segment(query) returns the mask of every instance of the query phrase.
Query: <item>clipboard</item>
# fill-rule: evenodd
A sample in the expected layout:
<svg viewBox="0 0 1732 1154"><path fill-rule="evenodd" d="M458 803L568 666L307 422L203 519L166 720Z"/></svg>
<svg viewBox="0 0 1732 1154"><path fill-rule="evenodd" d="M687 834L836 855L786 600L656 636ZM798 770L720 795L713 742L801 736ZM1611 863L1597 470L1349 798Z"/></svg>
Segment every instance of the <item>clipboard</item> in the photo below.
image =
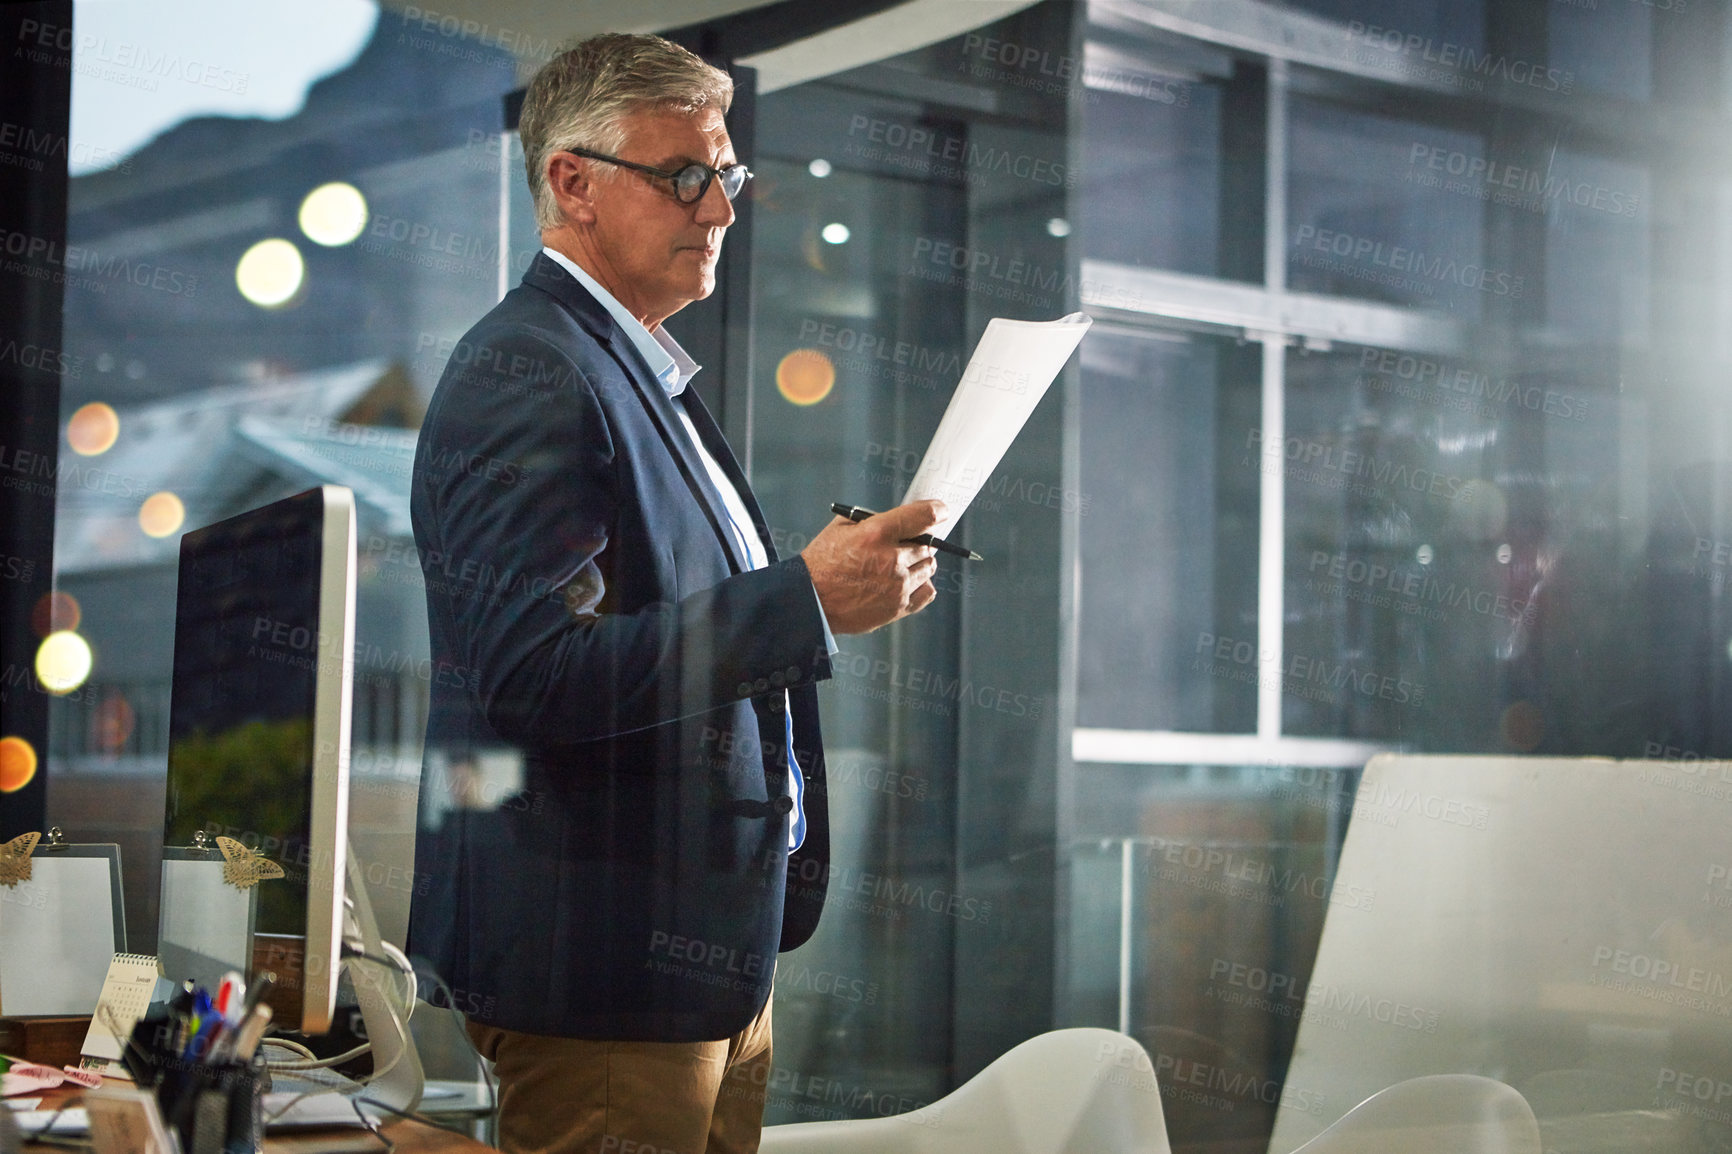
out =
<svg viewBox="0 0 1732 1154"><path fill-rule="evenodd" d="M209 990L215 990L226 972L251 973L258 896L256 888L239 890L224 881L224 858L215 848L164 847L162 851L162 884L160 892L158 956L163 973L176 982L190 979Z"/></svg>
<svg viewBox="0 0 1732 1154"><path fill-rule="evenodd" d="M57 827L37 845L29 860L31 877L0 887L0 1014L10 1017L37 1016L84 1016L92 1013L99 999L112 957L126 948L120 848L117 844L68 844L61 841Z"/></svg>

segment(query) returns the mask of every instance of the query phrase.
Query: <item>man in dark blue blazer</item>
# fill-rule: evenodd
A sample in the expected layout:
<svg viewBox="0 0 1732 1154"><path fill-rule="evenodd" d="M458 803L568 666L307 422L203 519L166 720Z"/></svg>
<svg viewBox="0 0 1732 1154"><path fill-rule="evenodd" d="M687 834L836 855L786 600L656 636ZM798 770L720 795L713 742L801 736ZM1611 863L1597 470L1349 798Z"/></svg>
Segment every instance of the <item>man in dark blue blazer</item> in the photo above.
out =
<svg viewBox="0 0 1732 1154"><path fill-rule="evenodd" d="M901 543L938 523L941 505L921 501L856 524L836 518L800 556L778 560L749 486L714 422L686 383L697 369L660 322L711 291L722 237L746 179L722 122L732 91L726 75L657 37L607 36L584 42L553 59L529 86L520 128L544 246L520 284L458 343L420 431L411 506L429 605L434 677L410 948L430 961L501 1079L501 1140L506 1151L753 1151L757 1144L770 1058L769 1000L776 953L801 945L816 928L829 864L815 681L829 676L833 633L864 632L922 608L933 598L931 549Z"/></svg>

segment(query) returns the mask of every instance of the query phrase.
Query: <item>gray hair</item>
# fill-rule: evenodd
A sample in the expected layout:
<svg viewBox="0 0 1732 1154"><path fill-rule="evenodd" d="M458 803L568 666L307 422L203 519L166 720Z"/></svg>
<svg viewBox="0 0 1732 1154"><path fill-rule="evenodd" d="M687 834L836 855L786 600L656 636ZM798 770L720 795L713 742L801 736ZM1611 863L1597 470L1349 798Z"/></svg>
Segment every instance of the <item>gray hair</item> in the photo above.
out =
<svg viewBox="0 0 1732 1154"><path fill-rule="evenodd" d="M713 105L726 114L734 94L731 77L680 46L657 36L611 33L584 40L562 50L539 70L528 87L520 117L519 131L538 227L555 228L564 222L545 177L547 159L556 152L579 148L617 155L624 144L624 116L646 107L689 114Z"/></svg>

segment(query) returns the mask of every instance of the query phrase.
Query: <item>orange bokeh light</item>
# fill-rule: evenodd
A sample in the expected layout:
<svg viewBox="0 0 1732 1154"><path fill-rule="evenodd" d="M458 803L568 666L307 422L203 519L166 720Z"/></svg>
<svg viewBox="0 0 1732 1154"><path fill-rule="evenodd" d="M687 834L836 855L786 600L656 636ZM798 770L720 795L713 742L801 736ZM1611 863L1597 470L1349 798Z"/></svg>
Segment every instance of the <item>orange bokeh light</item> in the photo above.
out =
<svg viewBox="0 0 1732 1154"><path fill-rule="evenodd" d="M801 348L792 351L782 358L776 369L777 388L783 397L792 404L803 407L818 403L830 394L836 380L836 370L829 357L819 349Z"/></svg>
<svg viewBox="0 0 1732 1154"><path fill-rule="evenodd" d="M160 491L147 498L141 506L138 517L140 526L147 535L156 538L168 537L181 529L186 517L184 505L177 495L169 491Z"/></svg>
<svg viewBox="0 0 1732 1154"><path fill-rule="evenodd" d="M102 699L92 714L90 720L92 744L106 753L114 754L123 751L135 728L136 714L128 699L118 691L113 691Z"/></svg>
<svg viewBox="0 0 1732 1154"><path fill-rule="evenodd" d="M81 606L75 597L68 593L56 590L44 595L33 606L31 617L31 627L37 638L44 638L50 633L63 630L75 630L81 622Z"/></svg>
<svg viewBox="0 0 1732 1154"><path fill-rule="evenodd" d="M21 737L9 735L0 739L0 792L15 792L27 785L35 777L38 761L36 752L31 744Z"/></svg>
<svg viewBox="0 0 1732 1154"><path fill-rule="evenodd" d="M112 447L117 440L120 427L118 413L110 406L101 402L93 402L80 407L68 421L67 439L74 451L85 456L99 455Z"/></svg>

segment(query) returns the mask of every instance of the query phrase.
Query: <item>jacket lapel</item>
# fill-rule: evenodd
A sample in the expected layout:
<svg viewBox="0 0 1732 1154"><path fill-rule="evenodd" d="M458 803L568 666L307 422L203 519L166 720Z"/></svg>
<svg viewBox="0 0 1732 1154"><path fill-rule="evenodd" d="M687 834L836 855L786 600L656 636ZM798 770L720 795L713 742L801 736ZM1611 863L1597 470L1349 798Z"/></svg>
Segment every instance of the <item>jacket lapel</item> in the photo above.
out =
<svg viewBox="0 0 1732 1154"><path fill-rule="evenodd" d="M733 485L752 518L751 531L756 533L771 563L779 560L761 509L744 474L718 426L697 393L688 386L679 399L684 402L685 408L704 445Z"/></svg>
<svg viewBox="0 0 1732 1154"><path fill-rule="evenodd" d="M614 357L654 422L669 453L675 458L690 490L708 518L734 572L745 572L752 567L730 528L730 516L679 417L675 402L651 373L647 364L606 308L564 269L544 253L538 253L525 275L524 283L544 290L561 302ZM713 423L700 403L687 407L708 448L735 484L754 519L754 528L769 545L761 526L762 516ZM719 443L724 453L715 454ZM705 425L715 436L705 434Z"/></svg>

